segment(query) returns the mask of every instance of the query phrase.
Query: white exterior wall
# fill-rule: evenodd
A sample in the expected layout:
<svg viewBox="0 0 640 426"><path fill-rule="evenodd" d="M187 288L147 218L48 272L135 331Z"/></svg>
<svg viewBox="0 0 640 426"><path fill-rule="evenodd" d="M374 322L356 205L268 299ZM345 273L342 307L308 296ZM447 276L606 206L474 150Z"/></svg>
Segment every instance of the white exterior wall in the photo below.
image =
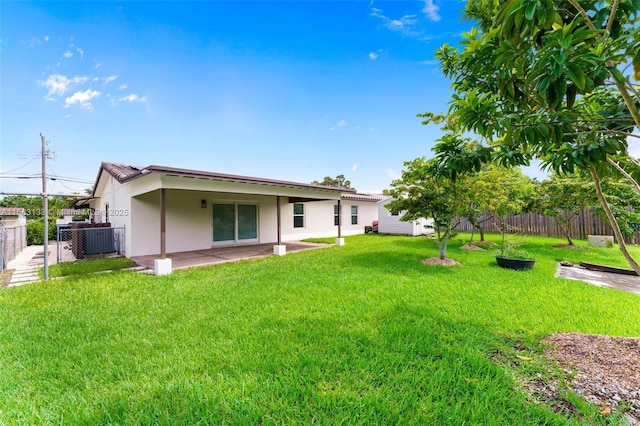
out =
<svg viewBox="0 0 640 426"><path fill-rule="evenodd" d="M277 239L277 227L276 198L271 196L262 196L194 191L166 190L166 252L178 252L205 249L213 247L213 223L212 203L229 203L256 204L258 208L258 243L275 243ZM133 197L132 202L132 229L131 236L132 246L131 251L127 252L129 256L137 256L155 254L160 253L160 190ZM206 201L207 207L201 208L202 199Z"/></svg>
<svg viewBox="0 0 640 426"><path fill-rule="evenodd" d="M99 185L95 193L101 196L90 202L90 206L95 209L94 214L94 221L98 223L107 222L107 208L108 210L108 222L114 227L124 227L125 231L125 255L130 256L132 245L131 231L132 225L132 214L130 192L130 187L126 184L121 184L107 172L103 171L99 181Z"/></svg>
<svg viewBox="0 0 640 426"><path fill-rule="evenodd" d="M386 207L387 204L392 201L391 196L377 203L378 211L378 232L382 234L407 235L414 236L433 233L429 228L425 228L426 225L432 222L432 221L422 218L412 221L405 222L400 220L402 213L394 216Z"/></svg>
<svg viewBox="0 0 640 426"><path fill-rule="evenodd" d="M9 228L19 226L26 225L26 216L24 215L3 215L0 223L6 227Z"/></svg>
<svg viewBox="0 0 640 426"><path fill-rule="evenodd" d="M293 228L293 203L282 204L282 241L288 241L300 240L310 238L338 237L338 227L334 223L334 207L337 203L337 200L321 201L304 202L304 228ZM341 200L342 218L341 236L363 234L366 226L371 226L372 222L378 218L377 202L370 202ZM358 206L358 224L351 225L351 206Z"/></svg>

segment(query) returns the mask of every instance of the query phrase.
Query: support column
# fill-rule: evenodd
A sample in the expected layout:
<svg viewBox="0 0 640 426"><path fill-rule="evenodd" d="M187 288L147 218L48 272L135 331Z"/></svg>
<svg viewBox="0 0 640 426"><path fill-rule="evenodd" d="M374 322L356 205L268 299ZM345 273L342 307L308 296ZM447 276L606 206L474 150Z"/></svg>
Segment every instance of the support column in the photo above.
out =
<svg viewBox="0 0 640 426"><path fill-rule="evenodd" d="M166 189L161 187L160 192L160 259L155 259L154 264L154 269L155 275L169 275L172 271L172 260L166 257Z"/></svg>
<svg viewBox="0 0 640 426"><path fill-rule="evenodd" d="M337 200L338 208L338 236L335 240L335 245L338 246L344 246L345 244L344 238L342 238L341 233L342 219L342 215L341 200Z"/></svg>
<svg viewBox="0 0 640 426"><path fill-rule="evenodd" d="M161 259L166 259L166 189L162 188L160 191L160 251Z"/></svg>
<svg viewBox="0 0 640 426"><path fill-rule="evenodd" d="M282 244L281 237L281 196L276 196L277 220L277 245L274 245L273 250L274 255L281 256L286 254L286 246Z"/></svg>

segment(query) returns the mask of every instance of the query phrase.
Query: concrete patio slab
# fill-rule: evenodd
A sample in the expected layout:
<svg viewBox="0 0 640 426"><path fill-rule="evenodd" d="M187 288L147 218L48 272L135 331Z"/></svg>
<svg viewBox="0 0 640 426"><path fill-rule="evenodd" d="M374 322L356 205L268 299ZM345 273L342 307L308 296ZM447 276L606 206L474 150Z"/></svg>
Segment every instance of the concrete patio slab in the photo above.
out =
<svg viewBox="0 0 640 426"><path fill-rule="evenodd" d="M274 243L215 248L183 252L167 253L167 258L172 259L172 267L174 270L237 261L245 259L272 256ZM299 251L329 247L333 245L302 242L286 242L286 250L288 254ZM136 256L131 259L140 265L153 270L154 260L160 258L159 254L154 255Z"/></svg>

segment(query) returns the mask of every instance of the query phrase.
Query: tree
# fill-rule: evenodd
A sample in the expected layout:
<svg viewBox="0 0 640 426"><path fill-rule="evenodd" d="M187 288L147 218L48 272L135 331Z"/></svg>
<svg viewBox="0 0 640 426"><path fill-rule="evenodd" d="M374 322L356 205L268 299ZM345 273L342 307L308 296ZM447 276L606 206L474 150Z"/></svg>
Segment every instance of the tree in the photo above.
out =
<svg viewBox="0 0 640 426"><path fill-rule="evenodd" d="M533 182L517 168L509 168L494 164L485 164L479 172L473 175L468 184L468 189L470 196L470 203L465 209L464 216L480 233L480 240L485 241L483 223L491 219L497 215L504 219L509 212L519 213L527 207L531 202L534 190ZM500 226L507 230L504 223Z"/></svg>
<svg viewBox="0 0 640 426"><path fill-rule="evenodd" d="M443 261L446 257L447 247L452 231L455 227L454 220L460 216L465 202L460 196L463 192L462 180L456 179L451 179L445 176L438 164L436 159L427 160L423 157L404 163L405 167L402 173L402 178L392 181L390 193L395 198L386 206L390 211L403 213L400 219L404 221L416 220L420 218L433 218L433 227L438 240L439 256Z"/></svg>
<svg viewBox="0 0 640 426"><path fill-rule="evenodd" d="M557 174L553 174L550 179L545 180L538 185L538 196L534 206L534 210L544 215L552 217L566 238L569 245L574 245L571 227L572 221L585 209L598 203L591 184L586 176L577 174L564 176Z"/></svg>
<svg viewBox="0 0 640 426"><path fill-rule="evenodd" d="M640 124L640 90L631 81L630 66L636 79L640 77L640 0L614 0L603 2L571 0L508 0L504 2L487 2L483 0L472 0L466 3L465 16L478 24L464 35L461 51L445 44L437 54L445 74L452 79L454 92L449 113L455 118L458 132L472 131L485 138L485 142L495 151L495 159L506 165L526 165L533 156L543 159L544 165L563 175L581 169L589 172L602 208L611 224L623 255L636 272L640 272L640 267L627 250L614 214L609 207L601 187L601 177L612 167L640 193L640 186L633 178L640 164L627 153L627 138Z"/></svg>
<svg viewBox="0 0 640 426"><path fill-rule="evenodd" d="M332 178L329 176L325 176L323 180L319 181L315 180L310 183L313 184L326 186L351 189L351 182L345 178L346 177L342 174L336 176L336 178Z"/></svg>

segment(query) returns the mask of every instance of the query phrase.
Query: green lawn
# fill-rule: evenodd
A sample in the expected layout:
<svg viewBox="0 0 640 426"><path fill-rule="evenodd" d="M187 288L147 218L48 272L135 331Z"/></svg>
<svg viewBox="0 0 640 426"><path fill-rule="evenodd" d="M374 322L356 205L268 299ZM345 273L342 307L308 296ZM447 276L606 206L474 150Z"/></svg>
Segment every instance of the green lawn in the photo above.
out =
<svg viewBox="0 0 640 426"><path fill-rule="evenodd" d="M64 262L49 266L49 276L50 278L76 275L83 275L98 272L118 270L137 266L137 264L130 259L122 257L106 257L104 258L100 258L88 260L78 260L71 262ZM40 277L43 278L44 274L43 268L40 268L39 273Z"/></svg>
<svg viewBox="0 0 640 426"><path fill-rule="evenodd" d="M437 255L436 242L418 238L366 235L347 238L346 246L174 272L171 276L157 277L129 272L78 276L0 291L0 425L67 424L71 425L128 424L400 424L443 425L618 424L619 417L602 415L570 394L564 396L578 406L577 414L555 414L546 403L537 404L523 391L522 381L541 373L543 380L552 374L541 355L540 339L553 332L570 331L640 337L640 296L553 277L557 259L626 265L617 249L556 249L551 246L564 241L530 237L525 247L539 259L533 271L517 272L497 268L491 252L461 251L462 239L451 241L449 256L463 263L458 267L423 266L419 260Z"/></svg>

